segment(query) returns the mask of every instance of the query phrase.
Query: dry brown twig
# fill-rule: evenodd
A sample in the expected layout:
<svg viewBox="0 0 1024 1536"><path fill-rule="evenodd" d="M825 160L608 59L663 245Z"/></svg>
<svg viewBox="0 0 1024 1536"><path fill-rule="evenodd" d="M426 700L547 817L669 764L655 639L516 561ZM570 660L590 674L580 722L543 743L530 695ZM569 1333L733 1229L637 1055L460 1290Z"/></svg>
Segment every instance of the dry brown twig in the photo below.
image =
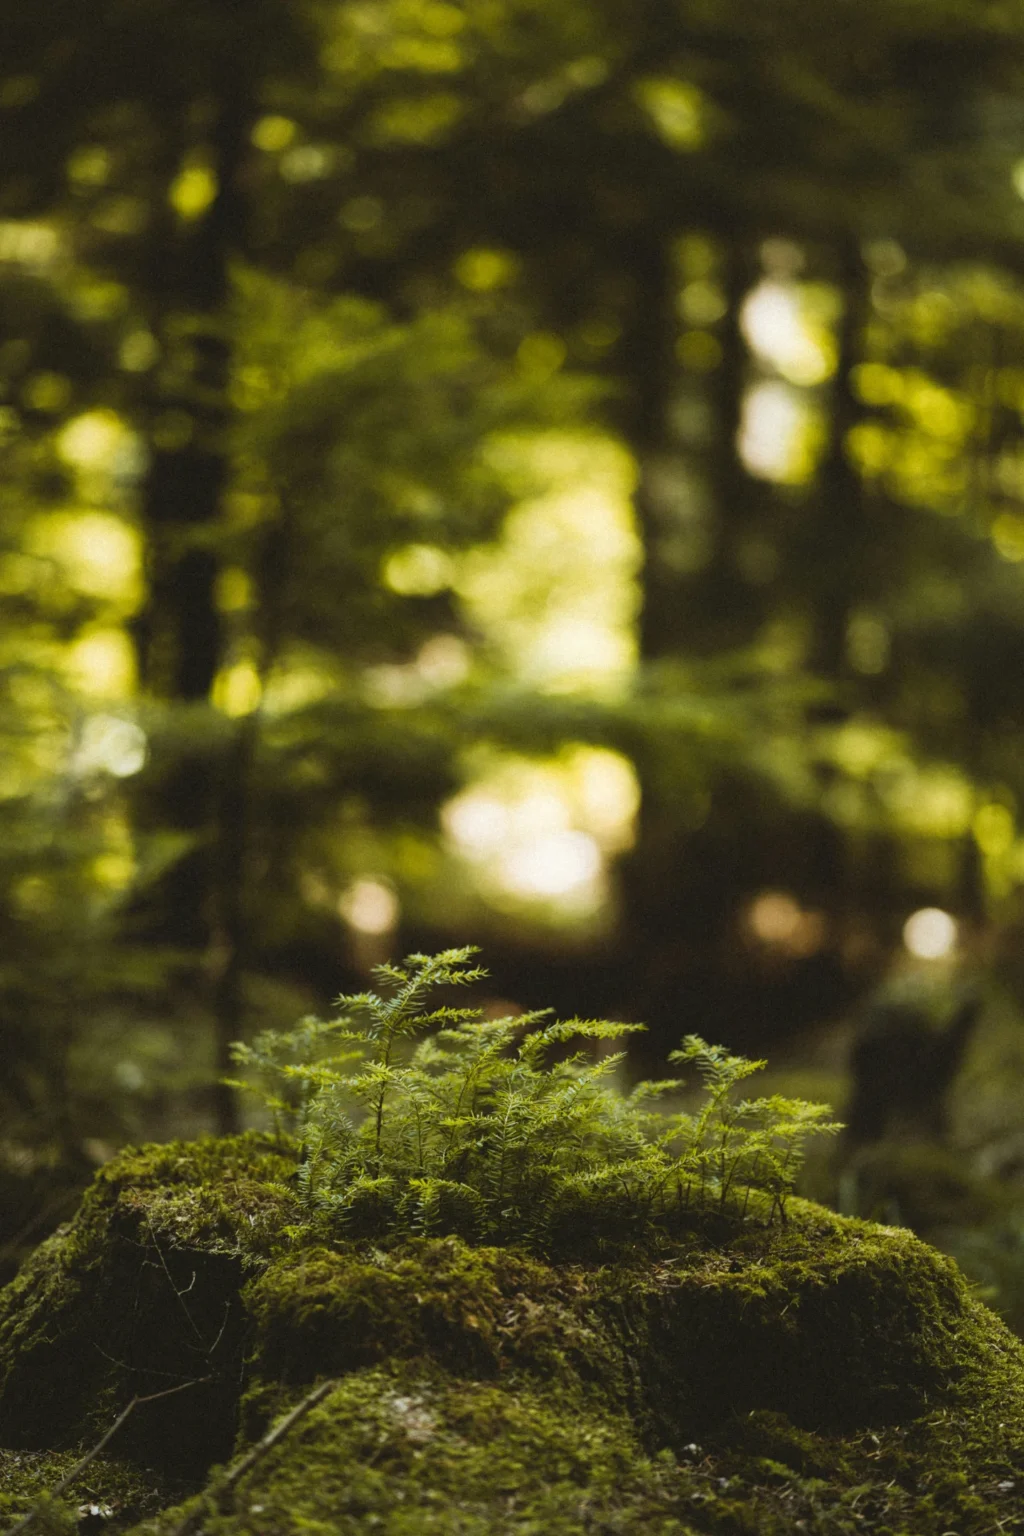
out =
<svg viewBox="0 0 1024 1536"><path fill-rule="evenodd" d="M300 1420L339 1384L332 1379L318 1385L263 1436L259 1442L226 1472L215 1487L201 1497L199 1502L171 1532L169 1536L191 1536L210 1509L210 1505L218 1506L247 1472L248 1472L277 1444L283 1439Z"/></svg>

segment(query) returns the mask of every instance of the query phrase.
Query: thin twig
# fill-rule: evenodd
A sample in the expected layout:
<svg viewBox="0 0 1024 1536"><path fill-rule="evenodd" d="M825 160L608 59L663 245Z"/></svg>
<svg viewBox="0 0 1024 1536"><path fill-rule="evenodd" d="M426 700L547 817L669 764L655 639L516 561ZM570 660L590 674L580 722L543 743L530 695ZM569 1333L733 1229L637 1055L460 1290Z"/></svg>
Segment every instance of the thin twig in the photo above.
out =
<svg viewBox="0 0 1024 1536"><path fill-rule="evenodd" d="M184 1378L180 1373L161 1370L152 1366L143 1367L133 1366L128 1362L112 1355L106 1351L93 1340L92 1347L108 1361L124 1371L138 1375L161 1376L190 1386L194 1378ZM204 1380L209 1378L200 1378Z"/></svg>
<svg viewBox="0 0 1024 1536"><path fill-rule="evenodd" d="M207 1358L210 1359L216 1351L224 1334L230 1314L231 1302L230 1297L226 1304L224 1317L221 1326L213 1343L207 1351Z"/></svg>
<svg viewBox="0 0 1024 1536"><path fill-rule="evenodd" d="M118 1417L97 1443L81 1458L63 1479L47 1492L51 1498L58 1498L93 1459L100 1454L137 1406L171 1396L200 1384L210 1381L212 1377L197 1378L154 1394L133 1397ZM38 1514L38 1507L34 1506L6 1532L4 1536L14 1536L28 1526Z"/></svg>
<svg viewBox="0 0 1024 1536"><path fill-rule="evenodd" d="M165 1275L174 1293L189 1324L199 1341L200 1345L206 1345L203 1337L183 1299L184 1295L190 1292L195 1282L195 1271L190 1286L183 1290L178 1289L171 1274L165 1258L156 1237L151 1218L147 1213L147 1224L152 1242Z"/></svg>
<svg viewBox="0 0 1024 1536"><path fill-rule="evenodd" d="M273 1426L251 1450L237 1462L211 1490L202 1496L199 1503L171 1532L171 1536L190 1536L208 1512L210 1504L218 1505L241 1479L277 1444L287 1435L297 1422L330 1393L339 1383L333 1379L319 1384L287 1414Z"/></svg>

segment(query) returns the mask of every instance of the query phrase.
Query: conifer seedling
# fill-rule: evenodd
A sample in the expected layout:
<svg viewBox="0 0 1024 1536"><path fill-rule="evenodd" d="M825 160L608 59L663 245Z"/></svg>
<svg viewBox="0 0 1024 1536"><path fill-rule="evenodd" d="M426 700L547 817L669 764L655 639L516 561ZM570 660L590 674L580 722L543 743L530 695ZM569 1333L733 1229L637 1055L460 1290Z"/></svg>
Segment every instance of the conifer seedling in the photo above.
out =
<svg viewBox="0 0 1024 1536"><path fill-rule="evenodd" d="M809 1136L838 1131L827 1106L779 1096L737 1100L735 1089L764 1066L690 1034L668 1060L696 1070L705 1094L696 1111L664 1110L661 1103L687 1086L681 1077L642 1083L624 1094L614 1082L625 1052L594 1055L591 1043L621 1039L644 1026L578 1018L555 1022L548 1009L488 1020L480 1008L431 1004L435 992L471 985L486 976L468 945L374 968L379 989L341 997L333 1020L306 1019L292 1032L267 1031L232 1050L235 1062L252 1074L238 1085L258 1094L280 1134L292 1133L301 1147L297 1181L306 1213L352 1235L455 1233L469 1240L549 1251L573 1232L640 1244L713 1210L742 1219L784 1220Z"/></svg>

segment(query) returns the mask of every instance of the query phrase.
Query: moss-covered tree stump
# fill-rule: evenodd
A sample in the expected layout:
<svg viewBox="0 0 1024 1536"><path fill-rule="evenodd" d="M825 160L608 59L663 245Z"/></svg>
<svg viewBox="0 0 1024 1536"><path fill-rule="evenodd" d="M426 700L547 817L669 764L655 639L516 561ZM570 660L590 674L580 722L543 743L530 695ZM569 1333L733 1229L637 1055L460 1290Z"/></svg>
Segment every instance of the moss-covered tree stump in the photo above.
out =
<svg viewBox="0 0 1024 1536"><path fill-rule="evenodd" d="M13 1525L138 1398L115 1437L37 1517L37 1527L223 1536L381 1533L386 1536L746 1533L906 1533L918 1536L1024 1531L1024 1349L970 1292L953 1264L905 1232L849 1220L794 1200L787 1225L697 1220L659 1255L553 1265L510 1249L471 1247L456 1238L336 1240L303 1224L289 1178L292 1161L268 1139L250 1137L130 1151L100 1171L75 1220L42 1246L0 1298L0 1530Z"/></svg>

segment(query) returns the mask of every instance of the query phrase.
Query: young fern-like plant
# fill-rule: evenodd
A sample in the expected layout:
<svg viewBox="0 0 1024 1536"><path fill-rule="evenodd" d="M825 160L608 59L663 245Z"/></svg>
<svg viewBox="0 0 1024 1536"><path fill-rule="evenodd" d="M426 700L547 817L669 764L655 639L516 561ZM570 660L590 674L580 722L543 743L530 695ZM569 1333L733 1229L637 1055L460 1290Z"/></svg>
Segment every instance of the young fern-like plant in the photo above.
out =
<svg viewBox="0 0 1024 1536"><path fill-rule="evenodd" d="M809 1135L837 1130L826 1107L778 1097L735 1101L736 1086L763 1066L689 1035L669 1059L696 1068L706 1096L696 1113L666 1113L659 1102L685 1085L678 1079L641 1084L625 1096L613 1084L623 1051L593 1056L588 1043L620 1039L644 1026L580 1019L553 1021L549 1009L489 1020L476 1007L429 1006L435 990L466 986L486 976L470 946L375 968L380 990L340 997L338 1017L328 1021L308 1019L287 1034L269 1031L233 1048L233 1059L251 1075L236 1085L258 1093L280 1133L291 1132L301 1144L298 1188L306 1210L352 1234L455 1232L468 1239L550 1250L573 1240L644 1242L679 1221L715 1209L746 1217L755 1188L769 1194L768 1220L784 1216Z"/></svg>

